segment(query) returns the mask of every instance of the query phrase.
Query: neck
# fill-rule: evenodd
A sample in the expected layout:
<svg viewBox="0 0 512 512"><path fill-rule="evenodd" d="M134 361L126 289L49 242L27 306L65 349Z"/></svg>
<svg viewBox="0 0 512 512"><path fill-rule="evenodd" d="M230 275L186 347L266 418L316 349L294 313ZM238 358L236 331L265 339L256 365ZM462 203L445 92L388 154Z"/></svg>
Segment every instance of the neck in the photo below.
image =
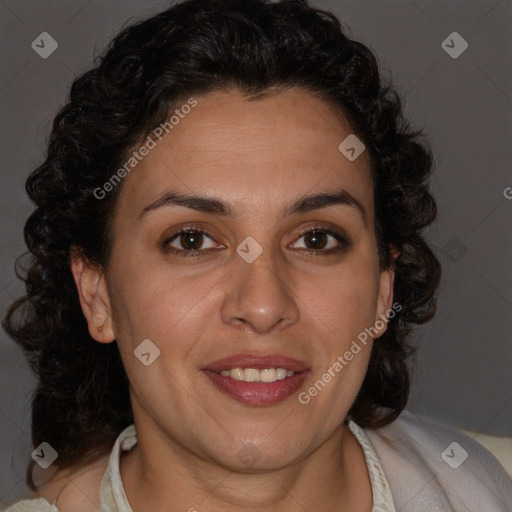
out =
<svg viewBox="0 0 512 512"><path fill-rule="evenodd" d="M132 450L121 457L121 478L129 501L134 511L151 510L155 512L217 510L229 512L262 512L279 510L285 512L299 512L322 509L343 512L351 510L370 511L373 503L370 483L363 452L348 426L340 425L329 438L304 459L278 470L252 473L234 471L199 457L181 446L163 432L150 427L138 429L138 443Z"/></svg>

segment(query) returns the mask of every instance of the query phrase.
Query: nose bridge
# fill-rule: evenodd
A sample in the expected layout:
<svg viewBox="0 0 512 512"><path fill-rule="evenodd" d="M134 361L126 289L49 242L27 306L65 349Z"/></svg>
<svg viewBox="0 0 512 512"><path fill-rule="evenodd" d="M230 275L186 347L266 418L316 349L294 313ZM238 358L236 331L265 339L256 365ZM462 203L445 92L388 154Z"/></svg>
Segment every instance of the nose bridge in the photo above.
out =
<svg viewBox="0 0 512 512"><path fill-rule="evenodd" d="M264 247L252 237L248 237L238 245L237 252L240 258L233 267L232 278L232 285L226 297L223 312L225 322L239 326L241 322L246 329L262 333L270 330L279 323L294 323L298 317L298 310L293 293L287 280L287 273L284 267L284 262L279 258L275 249L268 240Z"/></svg>

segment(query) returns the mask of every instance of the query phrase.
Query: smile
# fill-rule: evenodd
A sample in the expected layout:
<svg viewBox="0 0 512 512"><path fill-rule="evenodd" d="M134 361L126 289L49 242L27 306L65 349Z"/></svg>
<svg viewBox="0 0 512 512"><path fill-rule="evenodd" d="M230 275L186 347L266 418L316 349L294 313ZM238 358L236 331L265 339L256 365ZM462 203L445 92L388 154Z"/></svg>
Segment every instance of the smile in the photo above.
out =
<svg viewBox="0 0 512 512"><path fill-rule="evenodd" d="M219 391L232 399L247 405L256 406L272 405L284 400L297 391L301 386L309 373L309 367L302 361L279 355L269 355L263 356L251 354L239 354L218 360L207 365L202 371Z"/></svg>
<svg viewBox="0 0 512 512"><path fill-rule="evenodd" d="M221 375L238 381L251 382L267 382L267 383L285 379L294 375L293 371L282 368L267 368L262 370L251 368L234 368L230 370L224 370L220 372Z"/></svg>

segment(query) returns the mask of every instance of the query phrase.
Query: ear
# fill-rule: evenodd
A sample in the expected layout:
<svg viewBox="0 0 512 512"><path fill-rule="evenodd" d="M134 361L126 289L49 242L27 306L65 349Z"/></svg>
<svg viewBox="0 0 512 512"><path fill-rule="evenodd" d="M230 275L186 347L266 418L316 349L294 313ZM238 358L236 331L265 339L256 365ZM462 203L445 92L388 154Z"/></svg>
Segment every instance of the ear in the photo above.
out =
<svg viewBox="0 0 512 512"><path fill-rule="evenodd" d="M115 340L115 334L114 334L110 302L104 274L101 268L91 265L80 250L72 248L70 252L70 261L71 269L78 292L82 310L87 321L90 335L97 341L101 343L109 343Z"/></svg>
<svg viewBox="0 0 512 512"><path fill-rule="evenodd" d="M393 304L394 278L395 278L394 263L401 253L393 246L390 249L390 253L393 261L389 268L381 271L379 279L379 288L377 310L377 317L375 320L375 327L378 332L374 338L377 338L383 335L387 328L387 320Z"/></svg>

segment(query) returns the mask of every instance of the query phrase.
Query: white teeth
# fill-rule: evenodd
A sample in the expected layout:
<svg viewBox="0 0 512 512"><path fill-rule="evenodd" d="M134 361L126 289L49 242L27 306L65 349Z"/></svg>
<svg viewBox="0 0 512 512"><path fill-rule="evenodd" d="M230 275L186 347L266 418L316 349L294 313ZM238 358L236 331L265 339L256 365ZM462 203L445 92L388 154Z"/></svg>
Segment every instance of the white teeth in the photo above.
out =
<svg viewBox="0 0 512 512"><path fill-rule="evenodd" d="M230 371L230 377L236 380L244 380L244 373L243 369L239 368L235 368Z"/></svg>
<svg viewBox="0 0 512 512"><path fill-rule="evenodd" d="M287 374L287 373L286 369L282 368L278 368L276 372L277 373L276 378L277 376L277 380L282 380L286 378Z"/></svg>
<svg viewBox="0 0 512 512"><path fill-rule="evenodd" d="M243 380L246 382L256 382L260 381L260 371L256 369L247 368L243 370Z"/></svg>
<svg viewBox="0 0 512 512"><path fill-rule="evenodd" d="M273 382L277 380L277 373L276 369L272 368L268 369L265 369L260 371L260 381L263 382Z"/></svg>
<svg viewBox="0 0 512 512"><path fill-rule="evenodd" d="M232 379L241 381L242 380L246 382L262 382L269 383L284 379L293 376L295 372L281 368L268 368L261 370L250 368L234 368L230 370L224 370L220 372L221 375L232 378Z"/></svg>

